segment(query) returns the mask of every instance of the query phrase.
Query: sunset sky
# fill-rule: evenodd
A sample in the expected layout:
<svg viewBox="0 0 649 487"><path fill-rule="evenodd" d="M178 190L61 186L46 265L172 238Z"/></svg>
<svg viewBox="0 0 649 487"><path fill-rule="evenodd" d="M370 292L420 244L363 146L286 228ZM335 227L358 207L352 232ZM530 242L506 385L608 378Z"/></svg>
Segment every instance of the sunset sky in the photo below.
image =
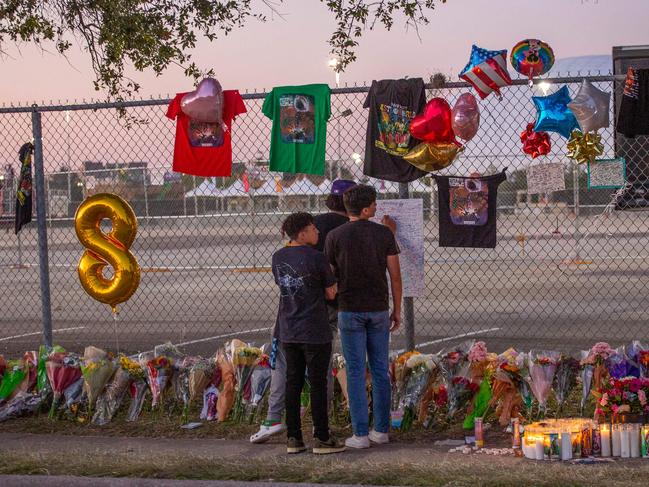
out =
<svg viewBox="0 0 649 487"><path fill-rule="evenodd" d="M439 71L455 75L466 64L472 42L488 49L510 49L519 39L540 38L553 46L557 59L592 54L610 54L612 45L648 44L649 0L449 0L430 13L430 24L420 30L420 39L413 30L407 31L398 21L390 33L378 27L374 32L366 32L357 51L358 59L341 77L342 84L365 84L373 79L427 76ZM281 85L320 82L334 84L334 75L327 65L329 54L328 39L334 28L334 20L322 3L316 0L286 0L278 8L284 18L270 18L266 24L252 21L243 29L213 43L202 41L195 52L195 59L201 66L213 68L225 89L262 90ZM19 49L5 45L8 55L0 59L0 104L102 98L92 87L93 74L86 57L79 47L72 50L67 61L52 52L42 52L27 44ZM173 67L158 79L150 73L136 73L135 78L142 83L142 97L172 94L189 89L191 85L179 68Z"/></svg>

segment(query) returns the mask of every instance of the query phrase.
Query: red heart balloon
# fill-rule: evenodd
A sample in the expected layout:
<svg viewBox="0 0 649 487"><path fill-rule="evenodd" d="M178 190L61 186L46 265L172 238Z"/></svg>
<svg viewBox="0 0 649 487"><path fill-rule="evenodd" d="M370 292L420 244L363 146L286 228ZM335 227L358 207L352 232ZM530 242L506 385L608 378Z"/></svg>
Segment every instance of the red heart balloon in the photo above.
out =
<svg viewBox="0 0 649 487"><path fill-rule="evenodd" d="M412 136L422 141L440 143L455 143L459 145L455 137L452 127L452 113L450 105L443 98L432 98L426 105L423 114L417 116L411 121L409 129Z"/></svg>

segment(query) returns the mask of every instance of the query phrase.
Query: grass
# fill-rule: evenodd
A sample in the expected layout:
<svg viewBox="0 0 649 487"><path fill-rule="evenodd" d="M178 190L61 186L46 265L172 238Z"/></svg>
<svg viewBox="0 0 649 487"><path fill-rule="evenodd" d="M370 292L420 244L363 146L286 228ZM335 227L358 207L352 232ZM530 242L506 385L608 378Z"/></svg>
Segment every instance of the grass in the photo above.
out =
<svg viewBox="0 0 649 487"><path fill-rule="evenodd" d="M559 463L542 463L506 458L475 456L430 462L421 457L412 462L374 462L366 460L348 460L349 456L342 455L331 458L320 458L310 455L295 457L278 457L261 459L240 457L226 460L194 458L188 455L142 459L116 453L104 457L97 455L62 455L58 457L41 457L33 455L15 455L10 453L0 458L0 474L18 474L79 475L95 477L123 477L146 478L258 481L299 482L377 485L430 486L516 486L525 485L548 486L585 486L600 485L615 486L646 485L644 481L649 474L649 464L640 462L618 464L606 465L566 465Z"/></svg>

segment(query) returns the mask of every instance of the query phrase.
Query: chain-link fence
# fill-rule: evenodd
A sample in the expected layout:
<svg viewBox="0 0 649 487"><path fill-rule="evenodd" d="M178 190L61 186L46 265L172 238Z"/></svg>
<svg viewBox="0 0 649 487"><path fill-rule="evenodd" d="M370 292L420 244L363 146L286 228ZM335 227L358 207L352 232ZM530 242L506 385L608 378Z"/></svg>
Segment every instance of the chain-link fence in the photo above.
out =
<svg viewBox="0 0 649 487"><path fill-rule="evenodd" d="M34 110L41 116L49 274L54 342L77 349L89 344L136 352L168 339L197 351L213 350L217 342L232 336L263 341L276 315L278 293L268 268L272 253L282 244L278 227L284 215L296 210L325 211L324 201L332 180L338 177L361 179L368 113L363 107L368 88L334 89L328 135L325 177L269 173L267 166L271 122L260 113L264 94L244 94L247 110L233 125L233 173L231 178L199 178L171 172L175 123L164 116L169 99L126 103L124 119L112 105L83 105L5 108L0 110L0 163L4 167L0 221L5 231L0 232L0 351L15 352L36 346L42 339L42 301L39 274L38 235L35 221L14 236L13 211L20 145L33 138L32 121ZM487 340L492 348L543 347L572 350L602 339L617 343L634 338L646 338L649 224L645 212L612 211L615 189L588 189L586 170L566 157L566 140L552 133L552 152L543 162L562 162L565 168L566 190L534 197L527 196L525 170L532 162L521 150L520 133L537 115L530 97L544 92L521 81L505 89L502 101L492 96L481 102L481 130L445 174L492 173L508 167L508 181L501 184L498 196L498 246L494 249L439 248L436 185L427 177L409 185L410 196L424 199L425 292L413 300L416 344L436 348L470 337ZM113 192L129 200L138 217L139 231L132 249L143 271L139 288L114 320L109 307L93 300L83 291L75 270L83 249L74 235L74 213L84 197L99 192ZM629 141L615 134L614 125L601 132L606 158L625 157L631 181L644 181L648 162L649 142L643 136ZM428 97L441 96L452 104L469 86L454 82L441 89L428 88ZM394 183L371 180L382 198L399 198L399 187ZM600 89L619 92L622 82L609 75L590 78ZM574 97L582 78L551 79L550 92L566 84ZM404 346L403 331L392 339L395 349Z"/></svg>

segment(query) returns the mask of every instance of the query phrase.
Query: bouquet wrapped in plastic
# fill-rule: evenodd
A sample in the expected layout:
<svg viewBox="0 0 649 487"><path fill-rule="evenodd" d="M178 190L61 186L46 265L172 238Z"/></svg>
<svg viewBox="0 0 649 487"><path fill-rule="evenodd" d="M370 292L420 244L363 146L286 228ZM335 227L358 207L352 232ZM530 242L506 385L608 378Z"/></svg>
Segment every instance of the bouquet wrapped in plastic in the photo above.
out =
<svg viewBox="0 0 649 487"><path fill-rule="evenodd" d="M192 365L189 372L189 396L191 401L203 396L203 393L208 386L212 381L215 370L215 363L214 359L201 358Z"/></svg>
<svg viewBox="0 0 649 487"><path fill-rule="evenodd" d="M11 360L7 363L6 370L0 383L0 403L9 400L14 394L14 392L27 376L27 366L23 359Z"/></svg>
<svg viewBox="0 0 649 487"><path fill-rule="evenodd" d="M400 402L398 410L402 419L400 426L401 430L406 431L410 429L415 419L418 415L418 406L429 382L431 375L437 371L436 356L429 354L418 354L410 357L405 364L409 370L403 395Z"/></svg>
<svg viewBox="0 0 649 487"><path fill-rule="evenodd" d="M599 390L608 378L608 369L606 365L607 359L615 352L607 342L598 342L588 351L581 351L581 370L582 392L581 409L582 415L592 388Z"/></svg>
<svg viewBox="0 0 649 487"><path fill-rule="evenodd" d="M258 411L260 405L270 387L272 371L271 370L268 355L263 354L252 373L250 381L251 394L251 398L248 404L246 413L248 417L249 423L253 422Z"/></svg>
<svg viewBox="0 0 649 487"><path fill-rule="evenodd" d="M175 363L173 377L172 381L176 398L180 402L183 404L182 417L181 421L184 423L187 421L190 402L190 387L189 378L192 367L201 360L197 357L184 357Z"/></svg>
<svg viewBox="0 0 649 487"><path fill-rule="evenodd" d="M511 347L497 357L496 366L492 380L492 397L489 404L496 407L495 413L499 418L499 425L508 426L512 417L520 417L522 408L531 406L532 395L526 380L527 372L525 361L526 355L518 352Z"/></svg>
<svg viewBox="0 0 649 487"><path fill-rule="evenodd" d="M12 362L12 370L13 374L5 373L11 377L5 383L5 388L0 387L0 402L7 399L11 399L21 393L33 392L37 386L37 370L38 356L36 351L26 351L20 361L20 365L16 371L16 362ZM17 378L21 378L20 382Z"/></svg>
<svg viewBox="0 0 649 487"><path fill-rule="evenodd" d="M475 342L469 351L468 358L470 366L469 372L471 380L480 385L477 393L474 397L466 417L463 423L463 429L473 429L475 418L482 417L487 412L492 396L491 382L496 365L497 357L496 353L489 353L487 349L486 344L482 341Z"/></svg>
<svg viewBox="0 0 649 487"><path fill-rule="evenodd" d="M253 371L263 354L260 348L241 345L232 348L232 364L234 367L237 385L236 390L235 404L233 410L233 420L239 422L243 420L245 416L246 394Z"/></svg>
<svg viewBox="0 0 649 487"><path fill-rule="evenodd" d="M83 358L81 364L81 370L84 381L83 389L87 396L88 404L89 416L92 417L92 411L99 396L114 373L116 369L116 365L108 356L106 352L94 347L90 346L85 349Z"/></svg>
<svg viewBox="0 0 649 487"><path fill-rule="evenodd" d="M4 373L6 369L7 363L3 355L0 355L0 381L3 377Z"/></svg>
<svg viewBox="0 0 649 487"><path fill-rule="evenodd" d="M148 387L146 380L146 373L140 360L136 360L121 355L120 360L120 368L127 372L131 380L128 387L130 399L130 403L126 418L126 422L134 422L138 419L144 404ZM141 355L139 358L146 362L147 357ZM150 359L153 357L148 357Z"/></svg>
<svg viewBox="0 0 649 487"><path fill-rule="evenodd" d="M227 354L222 351L217 353L216 363L220 374L220 386L216 400L217 418L220 423L226 421L233 407L235 398L235 373L233 364L228 358Z"/></svg>
<svg viewBox="0 0 649 487"><path fill-rule="evenodd" d="M34 413L40 409L47 399L49 395L49 390L41 390L43 391L29 393L27 392L21 392L0 408L0 422L26 415Z"/></svg>
<svg viewBox="0 0 649 487"><path fill-rule="evenodd" d="M96 411L91 421L97 425L104 425L109 423L122 403L131 386L131 382L139 378L143 379L144 375L139 363L125 356L120 356L118 362L119 365L112 378L101 395L99 397L96 404Z"/></svg>
<svg viewBox="0 0 649 487"><path fill-rule="evenodd" d="M627 348L623 346L620 346L611 353L607 359L606 364L610 377L616 379L620 379L626 377L633 376L637 377L639 374L638 364L632 360L632 359L626 352L635 353L631 347Z"/></svg>
<svg viewBox="0 0 649 487"><path fill-rule="evenodd" d="M200 419L210 421L214 421L217 417L218 414L217 409L217 403L219 395L219 389L214 385L210 385L203 391L203 406L202 410L200 414Z"/></svg>
<svg viewBox="0 0 649 487"><path fill-rule="evenodd" d="M649 378L649 346L642 343L638 342L638 357L637 359L640 373L640 377Z"/></svg>
<svg viewBox="0 0 649 487"><path fill-rule="evenodd" d="M140 354L139 359L143 369L145 370L148 384L152 395L152 407L154 408L160 403L162 394L166 389L169 384L173 372L172 365L172 359L162 355L151 357L149 353Z"/></svg>
<svg viewBox="0 0 649 487"><path fill-rule="evenodd" d="M404 353L398 356L391 362L390 367L391 386L392 390L391 399L391 423L393 428L400 428L402 423L404 410L399 408L404 398L408 377L411 370L406 364L411 357L420 355L420 352L412 350Z"/></svg>
<svg viewBox="0 0 649 487"><path fill-rule="evenodd" d="M567 399L570 393L577 383L577 378L579 374L580 365L578 360L571 356L565 355L561 355L557 362L555 375L553 385L554 392L557 400L558 408L557 414L560 414Z"/></svg>
<svg viewBox="0 0 649 487"><path fill-rule="evenodd" d="M468 353L471 349L473 345L474 341L469 341L461 344L457 347L443 353L440 362L440 367L446 388L448 397L448 417L451 418L468 405L478 390L479 385L471 380L470 373L470 364L468 358Z"/></svg>
<svg viewBox="0 0 649 487"><path fill-rule="evenodd" d="M47 375L53 392L53 399L49 414L49 418L53 418L61 398L64 393L70 386L75 384L82 380L81 375L79 356L63 352L56 352L49 355L46 364Z"/></svg>
<svg viewBox="0 0 649 487"><path fill-rule="evenodd" d="M560 356L559 352L547 351L533 351L529 353L528 359L529 375L529 381L531 389L535 397L539 404L539 414L544 416L547 406L547 400L551 391L557 366L557 363Z"/></svg>

